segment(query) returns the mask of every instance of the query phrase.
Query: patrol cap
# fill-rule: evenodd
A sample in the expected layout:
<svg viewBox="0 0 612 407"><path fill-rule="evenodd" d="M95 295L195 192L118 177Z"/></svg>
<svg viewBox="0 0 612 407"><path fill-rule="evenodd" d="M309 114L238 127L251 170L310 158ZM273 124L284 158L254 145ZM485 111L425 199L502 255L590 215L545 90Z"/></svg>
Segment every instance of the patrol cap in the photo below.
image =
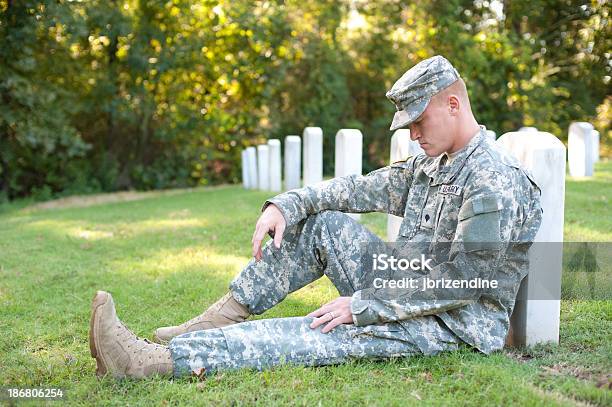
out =
<svg viewBox="0 0 612 407"><path fill-rule="evenodd" d="M424 112L432 97L452 84L460 78L460 75L447 59L439 55L423 60L403 74L401 78L397 80L390 90L386 93L386 97L395 104L397 110L390 128L391 131L407 126L415 120Z"/></svg>

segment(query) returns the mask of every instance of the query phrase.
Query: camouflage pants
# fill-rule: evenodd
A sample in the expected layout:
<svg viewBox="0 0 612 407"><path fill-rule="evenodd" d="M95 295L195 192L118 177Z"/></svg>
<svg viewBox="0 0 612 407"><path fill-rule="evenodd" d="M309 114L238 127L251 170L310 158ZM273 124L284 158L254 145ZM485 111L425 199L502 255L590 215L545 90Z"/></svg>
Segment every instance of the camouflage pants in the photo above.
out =
<svg viewBox="0 0 612 407"><path fill-rule="evenodd" d="M315 366L341 363L351 359L395 357L423 354L433 354L443 351L456 349L461 341L433 315L395 323L359 327L352 325L341 325L326 334L321 333L321 328L309 329L312 318L302 317L255 320L223 328L188 333L174 338L169 344L177 376L199 372L202 368L208 373L227 369L246 368L262 369L284 363ZM327 274L342 296L350 296L356 291L368 286L373 277L362 271L359 247L360 242L382 242L376 235L345 214L333 211L326 211L309 217L297 225L285 231L280 249L276 249L270 240L264 247L262 260L258 262L252 260L232 282L230 288L236 300L248 307L251 313L260 314L280 302L290 293Z"/></svg>

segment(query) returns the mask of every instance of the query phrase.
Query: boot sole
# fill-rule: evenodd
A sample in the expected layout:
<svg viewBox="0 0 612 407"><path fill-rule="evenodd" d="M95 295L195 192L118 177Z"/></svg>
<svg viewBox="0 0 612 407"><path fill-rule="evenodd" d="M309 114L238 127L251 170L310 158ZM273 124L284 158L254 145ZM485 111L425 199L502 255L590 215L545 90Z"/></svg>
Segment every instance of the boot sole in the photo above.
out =
<svg viewBox="0 0 612 407"><path fill-rule="evenodd" d="M93 299L92 303L92 307L90 323L89 336L89 344L91 357L96 359L96 375L99 377L105 376L108 370L101 356L99 356L96 346L96 343L94 335L94 327L96 318L96 314L99 307L106 304L108 301L109 297L108 293L101 291L97 291Z"/></svg>

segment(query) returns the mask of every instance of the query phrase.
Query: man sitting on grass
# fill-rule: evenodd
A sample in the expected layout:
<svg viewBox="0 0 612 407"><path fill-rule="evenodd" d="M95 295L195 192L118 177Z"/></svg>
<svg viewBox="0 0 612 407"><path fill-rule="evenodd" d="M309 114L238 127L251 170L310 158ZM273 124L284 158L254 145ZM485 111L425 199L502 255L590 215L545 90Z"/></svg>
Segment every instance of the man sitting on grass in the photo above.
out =
<svg viewBox="0 0 612 407"><path fill-rule="evenodd" d="M265 368L284 363L313 366L342 363L350 359L400 357L454 350L464 344L487 354L503 347L519 284L528 271L528 249L541 223L540 190L517 162L489 141L473 116L465 84L453 66L444 57L434 56L415 65L396 82L386 96L398 107L390 130L409 127L412 140L418 140L426 155L414 156L363 176L352 175L283 193L266 202L252 239L254 257L232 282L228 293L202 314L178 326L158 328L154 335L158 345L137 337L117 318L111 294L99 290L93 300L89 339L92 356L96 358L98 374L119 377L144 377L154 374L182 376L240 368ZM402 290L376 287L374 281L382 276L363 262L361 243L384 247L379 238L344 212L361 213L377 211L404 217L398 238L400 244L415 244L435 250L435 261L428 272L408 274L423 277L459 276L465 280L495 280L499 286L451 290L444 286L425 290ZM329 277L341 296L304 317L282 318L246 321L251 314L260 314L279 303L289 294L325 275ZM274 237L261 249L266 232Z"/></svg>

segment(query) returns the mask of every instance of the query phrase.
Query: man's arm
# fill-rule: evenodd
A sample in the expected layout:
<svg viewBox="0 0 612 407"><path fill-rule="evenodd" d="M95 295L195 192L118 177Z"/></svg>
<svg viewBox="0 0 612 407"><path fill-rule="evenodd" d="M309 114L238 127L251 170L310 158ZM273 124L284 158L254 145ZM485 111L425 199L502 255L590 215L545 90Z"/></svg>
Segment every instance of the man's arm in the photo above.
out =
<svg viewBox="0 0 612 407"><path fill-rule="evenodd" d="M354 175L336 178L310 186L293 190L280 194L265 202L252 239L252 255L259 261L261 257L261 246L267 232L274 237L274 245L279 248L285 228L296 224L310 215L326 210L335 210L360 213L377 211L403 216L408 190L414 171L416 157L412 157L405 161L392 164L363 176Z"/></svg>
<svg viewBox="0 0 612 407"><path fill-rule="evenodd" d="M278 195L266 202L263 209L272 204L276 205L282 213L288 226L295 225L308 216L326 210L335 210L353 213L380 212L403 216L407 194L414 170L416 157L412 157L405 161L397 163L372 172L366 175L353 175L335 178L306 187L289 191Z"/></svg>

